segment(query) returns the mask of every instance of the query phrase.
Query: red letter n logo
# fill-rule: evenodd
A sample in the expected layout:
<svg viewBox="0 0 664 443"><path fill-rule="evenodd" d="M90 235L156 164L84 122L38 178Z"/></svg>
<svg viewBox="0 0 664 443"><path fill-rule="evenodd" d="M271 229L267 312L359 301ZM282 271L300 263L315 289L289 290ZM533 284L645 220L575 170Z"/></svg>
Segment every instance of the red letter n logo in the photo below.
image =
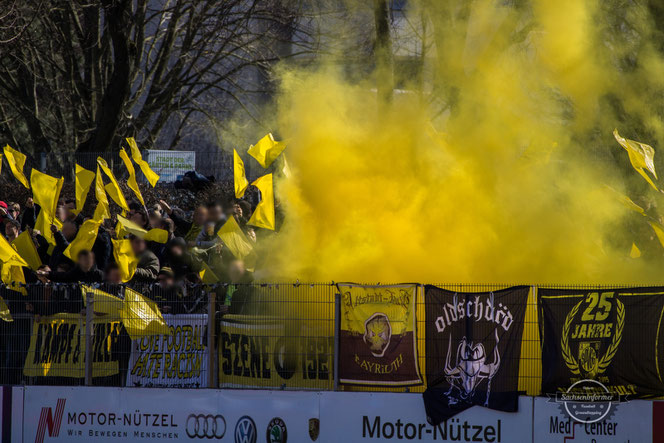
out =
<svg viewBox="0 0 664 443"><path fill-rule="evenodd" d="M42 407L36 435L35 439L35 443L43 443L47 427L49 437L58 437L62 420L66 399L58 399L56 407L55 414L53 415L51 407Z"/></svg>

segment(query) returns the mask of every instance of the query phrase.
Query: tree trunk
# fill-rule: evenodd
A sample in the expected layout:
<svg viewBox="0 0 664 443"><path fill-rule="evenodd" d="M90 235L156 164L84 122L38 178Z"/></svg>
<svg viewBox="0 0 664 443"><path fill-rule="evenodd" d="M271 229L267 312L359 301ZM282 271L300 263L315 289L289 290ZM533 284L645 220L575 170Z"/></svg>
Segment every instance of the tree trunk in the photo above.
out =
<svg viewBox="0 0 664 443"><path fill-rule="evenodd" d="M393 60L390 19L390 13L389 0L374 0L374 14L376 33L375 53L376 71L376 84L378 96L380 103L389 103L392 99L394 84Z"/></svg>
<svg viewBox="0 0 664 443"><path fill-rule="evenodd" d="M130 26L128 19L130 12L131 4L128 0L116 1L109 0L104 2L109 31L111 38L113 50L113 73L96 110L96 128L90 139L83 143L79 151L102 152L109 150L112 144L121 121L124 103L129 92L130 82L130 69L129 36L125 33Z"/></svg>

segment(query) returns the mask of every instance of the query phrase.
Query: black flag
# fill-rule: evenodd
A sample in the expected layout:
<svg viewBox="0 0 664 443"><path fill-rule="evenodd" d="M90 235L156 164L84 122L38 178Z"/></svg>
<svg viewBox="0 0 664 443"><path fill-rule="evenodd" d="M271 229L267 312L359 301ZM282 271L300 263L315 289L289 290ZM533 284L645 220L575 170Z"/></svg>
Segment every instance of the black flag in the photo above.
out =
<svg viewBox="0 0 664 443"><path fill-rule="evenodd" d="M568 391L573 384L582 380L594 380L604 385L611 393L632 398L649 398L661 396L664 391L664 311L664 287L643 288L566 290L554 289L538 289L540 335L542 339L542 391L546 394Z"/></svg>
<svg viewBox="0 0 664 443"><path fill-rule="evenodd" d="M505 411L513 412L518 410L518 379L521 344L529 287L523 286L491 292L463 293L448 291L428 284L425 289L426 325L426 368L428 387L423 396L428 421L434 426L475 405Z"/></svg>

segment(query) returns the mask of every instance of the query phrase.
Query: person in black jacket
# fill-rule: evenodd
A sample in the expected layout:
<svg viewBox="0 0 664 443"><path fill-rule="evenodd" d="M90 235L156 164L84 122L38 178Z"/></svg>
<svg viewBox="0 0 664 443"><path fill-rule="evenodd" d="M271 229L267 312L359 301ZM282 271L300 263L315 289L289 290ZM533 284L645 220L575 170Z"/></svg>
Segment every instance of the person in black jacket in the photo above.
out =
<svg viewBox="0 0 664 443"><path fill-rule="evenodd" d="M196 239L208 217L208 209L203 206L198 206L194 211L192 220L187 220L175 212L164 200L160 200L160 205L173 221L176 229L175 234L180 237L184 238L186 242L194 242Z"/></svg>
<svg viewBox="0 0 664 443"><path fill-rule="evenodd" d="M103 281L103 272L96 267L95 260L95 256L93 252L87 250L83 250L79 252L76 266L70 272L55 272L45 273L52 282L64 282L73 283L77 282L84 283L97 283ZM37 271L38 275L44 275L45 271Z"/></svg>
<svg viewBox="0 0 664 443"><path fill-rule="evenodd" d="M69 259L64 254L64 252L71 242L75 239L78 229L77 225L73 221L67 220L63 222L62 230L59 230L55 225L51 225L51 230L56 243L48 263L51 268L54 269L62 262L69 262Z"/></svg>
<svg viewBox="0 0 664 443"><path fill-rule="evenodd" d="M174 274L176 279L180 279L193 272L200 272L201 268L201 262L192 255L187 249L185 240L181 237L176 237L167 243L165 253L164 255L165 259L162 265L170 268Z"/></svg>
<svg viewBox="0 0 664 443"><path fill-rule="evenodd" d="M97 237L93 245L92 250L95 256L98 269L106 269L111 262L112 252L112 246L111 237L108 231L101 225L98 230Z"/></svg>

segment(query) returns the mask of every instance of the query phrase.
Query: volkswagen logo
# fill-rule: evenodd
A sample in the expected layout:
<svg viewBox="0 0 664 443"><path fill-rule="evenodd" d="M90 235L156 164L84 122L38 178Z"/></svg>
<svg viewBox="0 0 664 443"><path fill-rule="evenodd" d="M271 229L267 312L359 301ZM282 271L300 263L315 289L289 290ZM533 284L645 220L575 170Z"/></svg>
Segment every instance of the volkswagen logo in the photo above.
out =
<svg viewBox="0 0 664 443"><path fill-rule="evenodd" d="M190 414L187 419L186 424L186 434L191 438L195 438L220 439L224 437L226 430L226 421L222 415L200 414Z"/></svg>
<svg viewBox="0 0 664 443"><path fill-rule="evenodd" d="M256 426L252 418L248 416L242 416L238 421L235 427L234 438L235 436L235 443L256 443L257 437Z"/></svg>

